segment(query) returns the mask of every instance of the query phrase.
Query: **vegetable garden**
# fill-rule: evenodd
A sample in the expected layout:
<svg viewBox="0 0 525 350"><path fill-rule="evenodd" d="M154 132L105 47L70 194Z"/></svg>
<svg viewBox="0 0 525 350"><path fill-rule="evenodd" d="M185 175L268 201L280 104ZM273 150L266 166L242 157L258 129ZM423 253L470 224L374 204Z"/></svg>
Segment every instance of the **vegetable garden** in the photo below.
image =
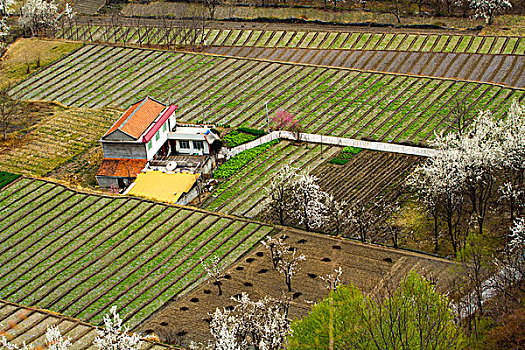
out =
<svg viewBox="0 0 525 350"><path fill-rule="evenodd" d="M525 56L519 55L487 55L467 53L423 52L368 51L330 50L276 48L255 48L248 50L241 47L211 47L206 51L211 53L231 56L266 59L282 61L351 68L366 70L448 78L452 78L476 81L490 82L525 88L525 76L521 73L525 68Z"/></svg>
<svg viewBox="0 0 525 350"><path fill-rule="evenodd" d="M124 108L147 95L166 101L176 101L179 106L178 120L185 122L202 122L258 128L265 127L266 103L271 116L280 107L296 115L305 132L354 138L368 138L386 142L399 141L426 142L436 131L453 129L457 126L453 111L457 102L463 102L473 114L482 109L492 111L496 117L501 117L513 100L522 100L525 95L522 90L481 83L363 72L349 69L341 69L212 56L208 55L102 46L86 45L81 49L36 74L15 87L13 93L24 99L37 99L56 100L68 105L93 108L109 105Z"/></svg>
<svg viewBox="0 0 525 350"><path fill-rule="evenodd" d="M14 181L20 177L22 175L17 174L13 174L8 172L2 171L0 171L0 189L4 188L6 186Z"/></svg>
<svg viewBox="0 0 525 350"><path fill-rule="evenodd" d="M22 178L0 192L0 258L2 265L0 280L0 299L48 309L98 325L111 306L115 305L127 324L135 326L177 295L191 288L202 280L204 273L201 261L219 257L222 263L229 265L271 231L273 227L259 223L127 197L110 197L80 193L52 183L26 178Z"/></svg>
<svg viewBox="0 0 525 350"><path fill-rule="evenodd" d="M435 34L403 33L338 32L324 31L305 31L230 29L206 29L203 35L207 46L222 46L321 49L374 50L425 52L438 52L492 54L502 54L525 55L525 38L508 36L494 36ZM135 44L157 46L176 45L183 45L184 36L179 35L183 28L177 27L170 28L143 26L117 26L82 25L63 28L56 33L56 37L70 40L99 42Z"/></svg>

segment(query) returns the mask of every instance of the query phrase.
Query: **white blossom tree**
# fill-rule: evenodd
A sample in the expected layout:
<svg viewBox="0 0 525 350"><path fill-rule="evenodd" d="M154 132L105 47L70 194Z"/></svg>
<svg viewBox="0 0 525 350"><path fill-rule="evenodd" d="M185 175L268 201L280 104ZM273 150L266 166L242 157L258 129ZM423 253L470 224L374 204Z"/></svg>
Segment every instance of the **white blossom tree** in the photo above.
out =
<svg viewBox="0 0 525 350"><path fill-rule="evenodd" d="M288 250L288 246L281 237L277 238L272 237L267 235L266 240L262 241L263 246L270 251L270 255L272 262L273 267L277 270L277 267L282 258L282 254Z"/></svg>
<svg viewBox="0 0 525 350"><path fill-rule="evenodd" d="M470 7L474 9L476 18L483 18L488 25L492 24L496 15L501 14L511 9L513 4L508 0L469 0Z"/></svg>
<svg viewBox="0 0 525 350"><path fill-rule="evenodd" d="M304 255L297 255L297 249L291 247L280 238L276 239L269 236L262 244L271 252L272 263L275 269L282 275L283 275L289 292L292 292L291 282L293 277L299 270L298 263L306 259Z"/></svg>
<svg viewBox="0 0 525 350"><path fill-rule="evenodd" d="M294 182L292 191L293 195L294 209L292 212L293 216L298 220L299 225L303 225L307 231L320 227L326 221L326 209L325 200L326 194L317 183L318 178L312 175L303 174L298 176Z"/></svg>
<svg viewBox="0 0 525 350"><path fill-rule="evenodd" d="M328 195L326 198L326 214L327 220L330 225L330 228L335 228L336 235L341 235L344 228L350 222L349 213L349 205L345 200L339 201L332 195Z"/></svg>
<svg viewBox="0 0 525 350"><path fill-rule="evenodd" d="M52 326L48 326L46 332L45 336L46 340L46 346L48 350L67 350L72 344L69 338L64 338L59 330L58 326L54 325ZM25 342L20 345L8 341L8 339L4 336L0 336L0 350L34 350L39 349L33 345L27 345Z"/></svg>
<svg viewBox="0 0 525 350"><path fill-rule="evenodd" d="M75 13L67 2L64 8L61 12L57 3L53 0L49 1L43 0L26 0L21 10L21 14L19 18L19 24L22 28L31 30L32 37L36 35L42 31L48 29L54 29L58 28L60 18L66 18L70 20L75 14Z"/></svg>
<svg viewBox="0 0 525 350"><path fill-rule="evenodd" d="M192 344L191 349L228 350L243 350L247 349L264 350L277 350L283 348L289 331L290 323L288 317L289 301L279 301L266 297L258 301L251 301L246 293L242 293L238 298L231 297L238 304L232 309L217 309L211 316L210 331L215 340L206 345L200 344Z"/></svg>
<svg viewBox="0 0 525 350"><path fill-rule="evenodd" d="M97 330L97 336L93 341L93 345L101 350L140 350L140 343L138 335L133 333L129 333L129 328L122 325L124 324L117 311L116 305L110 308L110 314L106 314L104 317L104 328Z"/></svg>
<svg viewBox="0 0 525 350"><path fill-rule="evenodd" d="M201 258L201 262L207 274L207 277L211 279L213 284L217 286L218 290L218 295L221 296L222 294L222 282L224 278L223 271L225 267L225 264L221 263L220 258L216 256L212 258L210 263L206 263Z"/></svg>
<svg viewBox="0 0 525 350"><path fill-rule="evenodd" d="M280 168L276 175L272 177L271 181L265 189L266 195L268 199L268 205L271 211L278 216L280 225L284 225L286 211L290 209L291 204L293 183L297 175L297 169L288 165L285 165Z"/></svg>
<svg viewBox="0 0 525 350"><path fill-rule="evenodd" d="M12 8L16 1L12 0L0 0L0 37L8 36L10 32L10 28L7 22L8 18L12 13Z"/></svg>
<svg viewBox="0 0 525 350"><path fill-rule="evenodd" d="M356 229L358 238L363 242L367 242L370 230L375 226L380 219L373 209L377 205L374 203L369 207L364 203L361 200L357 200L352 206L349 211L348 222Z"/></svg>

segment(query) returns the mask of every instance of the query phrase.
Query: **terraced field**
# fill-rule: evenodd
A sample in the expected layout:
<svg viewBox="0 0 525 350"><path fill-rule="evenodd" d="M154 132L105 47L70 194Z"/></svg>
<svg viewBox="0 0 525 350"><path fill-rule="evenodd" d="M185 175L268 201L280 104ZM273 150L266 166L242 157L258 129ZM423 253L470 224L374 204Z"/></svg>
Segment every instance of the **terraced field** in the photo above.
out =
<svg viewBox="0 0 525 350"><path fill-rule="evenodd" d="M95 324L100 323L105 312L115 304L128 325L134 326L149 316L176 295L185 292L202 279L204 272L200 259L207 260L216 256L229 265L274 229L273 227L249 221L126 197L117 198L76 192L57 184L26 178L22 178L0 191L0 259L2 266L0 273L0 299L51 310Z"/></svg>
<svg viewBox="0 0 525 350"><path fill-rule="evenodd" d="M434 34L346 32L316 31L304 31L233 29L205 29L204 36L206 46L227 46L250 47L327 49L407 51L416 52L442 52L488 54L525 55L525 38L518 37ZM83 25L67 27L55 33L57 37L71 40L84 41L100 41L110 43L130 43L142 45L171 46L182 45L184 41L184 35L180 35L182 28L178 27L169 28L142 26L118 26Z"/></svg>
<svg viewBox="0 0 525 350"><path fill-rule="evenodd" d="M16 324L16 327L8 330L7 333L10 337L11 342L20 346L25 343L36 348L45 348L46 342L45 335L46 331L49 326L57 326L61 333L66 338L70 338L72 345L69 349L76 350L93 350L98 349L92 343L97 334L97 327L45 310L32 308L0 300L0 329L5 330L9 325ZM140 350L162 350L173 349L173 347L153 342L141 340Z"/></svg>
<svg viewBox="0 0 525 350"><path fill-rule="evenodd" d="M56 108L54 112L49 115L45 116L24 135L18 141L15 145L3 150L0 154L0 169L25 174L42 175L46 174L65 162L86 150L90 147L97 144L99 139L114 122L120 112L109 109L91 110L80 108L72 108L68 109Z"/></svg>
<svg viewBox="0 0 525 350"><path fill-rule="evenodd" d="M458 101L462 101L473 112L481 109L491 110L497 118L502 115L513 100L523 100L524 90L480 83L365 72L347 69L328 68L266 61L220 57L209 55L90 45L86 46L19 84L13 91L19 98L53 100L79 107L93 107L112 106L124 108L147 95L166 101L175 101L179 106L178 120L185 122L207 122L235 126L264 127L266 118L266 104L271 115L280 107L295 114L306 132L355 138L367 137L375 140L424 142L433 136L435 131L455 128L452 110Z"/></svg>
<svg viewBox="0 0 525 350"><path fill-rule="evenodd" d="M321 65L352 68L376 71L449 78L496 83L519 87L525 87L525 56L519 55L505 55L461 53L388 51L340 50L297 49L279 48L264 48L254 47L250 49L243 47L210 47L206 51L210 53L230 56L254 58Z"/></svg>
<svg viewBox="0 0 525 350"><path fill-rule="evenodd" d="M360 200L367 203L380 196L395 196L400 193L394 188L403 180L418 161L418 157L399 154L370 151L364 150L352 157L348 163L342 166L327 163L342 149L338 147L331 147L305 143L298 146L289 141L281 141L251 162L237 173L222 182L203 203L202 207L209 210L218 211L240 216L257 217L267 220L271 220L266 211L265 194L264 189L282 166L290 165L318 177L321 188L337 198L351 203Z"/></svg>

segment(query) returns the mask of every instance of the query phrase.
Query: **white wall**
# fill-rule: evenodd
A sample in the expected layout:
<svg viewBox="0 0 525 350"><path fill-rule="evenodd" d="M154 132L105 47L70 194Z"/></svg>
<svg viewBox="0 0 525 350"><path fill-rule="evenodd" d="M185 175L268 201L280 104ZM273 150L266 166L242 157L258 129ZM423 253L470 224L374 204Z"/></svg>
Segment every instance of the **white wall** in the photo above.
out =
<svg viewBox="0 0 525 350"><path fill-rule="evenodd" d="M159 140L156 140L156 136L157 134L153 136L151 140L148 142L151 142L151 150L148 145L147 143L146 145L147 159L151 160L158 151L167 140L167 138L169 130L168 123L169 118L164 124L166 126L166 130L164 131L162 125L161 127L158 131L159 136Z"/></svg>

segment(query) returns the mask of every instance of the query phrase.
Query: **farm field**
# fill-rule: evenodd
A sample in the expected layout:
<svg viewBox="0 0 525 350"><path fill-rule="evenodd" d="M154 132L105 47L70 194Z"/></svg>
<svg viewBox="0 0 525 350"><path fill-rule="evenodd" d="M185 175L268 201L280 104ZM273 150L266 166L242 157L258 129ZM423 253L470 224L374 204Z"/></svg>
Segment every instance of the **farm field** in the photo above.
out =
<svg viewBox="0 0 525 350"><path fill-rule="evenodd" d="M381 33L365 32L361 31L351 32L344 31L340 32L312 30L306 31L274 30L228 29L217 29L207 28L202 36L199 32L199 38L204 37L207 46L257 47L278 48L324 49L405 51L412 52L440 52L455 53L525 55L525 38L510 36L487 36L456 34ZM184 35L180 35L181 27L168 28L147 26L130 26L78 25L64 28L56 33L57 38L79 41L84 41L161 46L170 45L175 46L184 44Z"/></svg>
<svg viewBox="0 0 525 350"><path fill-rule="evenodd" d="M210 47L205 51L216 54L239 57L255 58L329 66L343 67L375 71L448 78L495 83L518 87L525 88L525 77L522 73L525 69L525 56L515 55L487 55L466 53L422 52L408 52L349 50L324 50L302 49L272 48L260 48L256 47L249 49L238 47Z"/></svg>
<svg viewBox="0 0 525 350"><path fill-rule="evenodd" d="M281 141L251 162L237 173L221 182L219 186L203 202L202 207L208 210L217 211L240 216L255 217L266 220L271 220L265 208L265 194L264 189L282 166L289 165L318 177L321 189L333 195L338 199L353 203L359 200L368 203L379 197L386 196L397 196L396 187L403 180L418 161L418 157L399 154L363 150L351 158L347 164L343 165L330 164L329 160L339 153L342 148L333 146L323 146L322 151L320 145L304 143L297 145L289 141ZM371 239L377 241L377 236Z"/></svg>
<svg viewBox="0 0 525 350"><path fill-rule="evenodd" d="M0 149L0 169L23 174L29 174L41 176L46 174L68 161L81 154L91 147L98 145L98 140L115 121L120 112L115 110L105 108L96 110L92 110L81 108L63 108L52 105L50 113L41 116L40 120L25 132L11 145Z"/></svg>
<svg viewBox="0 0 525 350"><path fill-rule="evenodd" d="M342 283L353 283L369 294L391 284L397 284L410 270L414 269L427 276L435 277L437 289L444 292L451 283L451 275L449 271L452 266L450 261L400 250L396 250L369 244L365 245L350 240L338 239L323 235L307 233L293 230L286 230L282 233L287 236L285 242L292 247L297 248L297 253L306 255L306 260L299 263L299 271L292 281L292 293L285 292L291 300L290 317L295 318L305 315L311 307L311 302L318 300L327 294L326 283L318 276L325 276L333 272L335 268L342 267ZM178 339L180 346L187 346L190 340L197 341L207 341L210 337L207 320L216 308L226 308L234 303L230 298L243 292L248 293L252 300L258 300L267 295L280 300L283 292L286 288L283 277L274 270L268 252L261 244L256 249L227 269L225 274L230 277L222 282L223 295L219 297L217 287L208 281L204 283L186 295L177 298L163 309L146 320L137 330L144 332L151 331L160 336L161 340L169 339Z"/></svg>
<svg viewBox="0 0 525 350"><path fill-rule="evenodd" d="M115 305L128 326L135 326L161 307L174 296L191 288L201 280L204 274L200 258L206 261L216 256L228 266L257 243L260 239L274 230L272 226L230 217L127 197L112 197L81 193L50 182L26 178L22 178L0 191L0 259L2 266L0 273L0 298L12 302L47 309L94 324L100 324L103 314Z"/></svg>
<svg viewBox="0 0 525 350"><path fill-rule="evenodd" d="M48 326L57 326L64 338L69 338L72 344L71 349L76 350L93 350L98 349L91 344L96 336L96 327L72 318L67 317L48 311L20 305L4 301L0 301L0 324L5 331L5 326L15 323L16 327L9 330L7 334L12 337L11 341L20 346L25 342L28 345L42 348L46 345L45 333ZM141 340L140 350L156 350L171 349L173 348L159 343Z"/></svg>
<svg viewBox="0 0 525 350"><path fill-rule="evenodd" d="M354 70L311 66L179 52L173 52L94 45L88 45L20 83L11 91L18 97L28 100L55 100L67 105L86 108L97 108L107 106L125 108L148 95L163 101L175 101L179 105L178 120L184 122L203 122L235 126L264 127L266 122L266 103L271 116L280 108L295 114L305 132L354 138L366 138L388 142L426 142L437 131L454 129L456 124L452 111L457 102L464 103L472 114L482 109L492 111L496 117L501 117L513 100L522 100L525 95L523 90L482 83L364 72Z"/></svg>

